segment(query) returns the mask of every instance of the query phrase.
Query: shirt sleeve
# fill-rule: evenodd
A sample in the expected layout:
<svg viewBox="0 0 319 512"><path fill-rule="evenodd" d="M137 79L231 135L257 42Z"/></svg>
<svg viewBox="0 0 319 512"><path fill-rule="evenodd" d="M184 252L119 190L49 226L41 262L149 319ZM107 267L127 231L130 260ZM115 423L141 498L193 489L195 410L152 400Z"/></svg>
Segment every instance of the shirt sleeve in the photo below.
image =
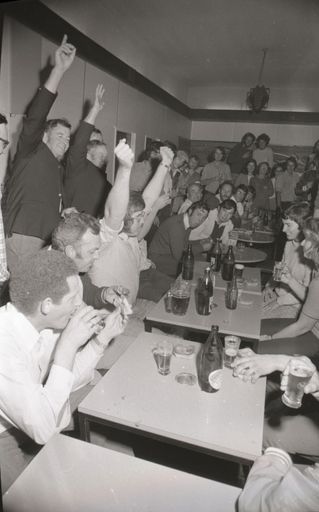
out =
<svg viewBox="0 0 319 512"><path fill-rule="evenodd" d="M0 354L0 414L9 422L24 432L36 442L40 444L45 444L51 436L60 431L68 425L70 418L69 396L74 382L73 374L67 369L53 364L45 384L39 383L30 371L27 361L19 352L11 352Z"/></svg>
<svg viewBox="0 0 319 512"><path fill-rule="evenodd" d="M115 230L109 227L106 223L104 217L100 222L100 229L101 227L100 234L101 240L103 244L111 244L116 239L123 228L123 222L122 224L120 228L121 229Z"/></svg>

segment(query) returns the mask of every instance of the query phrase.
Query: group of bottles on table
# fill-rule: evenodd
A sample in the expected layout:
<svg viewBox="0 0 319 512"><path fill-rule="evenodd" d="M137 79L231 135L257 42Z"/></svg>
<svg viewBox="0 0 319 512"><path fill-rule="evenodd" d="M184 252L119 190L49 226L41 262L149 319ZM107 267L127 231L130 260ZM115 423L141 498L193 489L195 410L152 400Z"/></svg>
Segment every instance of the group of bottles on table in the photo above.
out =
<svg viewBox="0 0 319 512"><path fill-rule="evenodd" d="M219 328L217 325L213 325L207 340L203 346L200 353L198 369L198 381L201 389L206 392L213 393L220 389L222 382L223 354L223 349L221 340L219 334Z"/></svg>

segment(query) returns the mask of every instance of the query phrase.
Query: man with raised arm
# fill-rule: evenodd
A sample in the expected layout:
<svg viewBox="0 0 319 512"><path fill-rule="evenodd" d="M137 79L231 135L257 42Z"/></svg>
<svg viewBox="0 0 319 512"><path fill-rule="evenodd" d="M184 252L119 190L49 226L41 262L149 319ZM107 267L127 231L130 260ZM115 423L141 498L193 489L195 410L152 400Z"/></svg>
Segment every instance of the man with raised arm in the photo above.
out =
<svg viewBox="0 0 319 512"><path fill-rule="evenodd" d="M76 398L71 393L92 383L95 368L111 340L123 332L126 322L126 316L122 315L119 308L107 316L82 302L82 285L76 266L73 261L61 252L42 249L29 258L21 258L20 265L12 272L10 282L10 292L11 302L0 309L0 450L2 490L6 490L30 460L30 455L39 449L36 444L44 444L56 433L67 427L71 419L71 409L70 398ZM100 325L102 319L105 326Z"/></svg>
<svg viewBox="0 0 319 512"><path fill-rule="evenodd" d="M53 230L58 223L62 209L62 189L63 171L62 160L69 147L71 125L64 119L53 119L46 122L47 116L56 97L58 86L64 74L72 64L75 56L75 47L67 42L68 37L64 36L61 46L55 51L55 64L44 86L39 89L32 103L24 120L11 175L7 185L6 203L4 219L6 234L8 265L10 270L19 263L19 257L35 253L49 241Z"/></svg>
<svg viewBox="0 0 319 512"><path fill-rule="evenodd" d="M90 139L94 129L94 124L97 116L104 106L103 98L104 92L103 84L99 84L96 89L94 103L88 115L81 123L79 128L76 133L71 147L68 153L64 183L64 190L63 199L65 207L75 207L79 212L83 212L99 218L103 217L105 202L112 185L107 181L106 175L107 153L106 145L102 140Z"/></svg>
<svg viewBox="0 0 319 512"><path fill-rule="evenodd" d="M139 280L141 271L150 269L152 263L147 259L145 236L159 208L164 207L168 200L168 196L160 197L163 184L173 158L173 152L167 147L160 147L161 161L156 172L142 193L135 192L129 193L130 174L134 155L123 139L118 146L119 150L117 156L121 163L113 187L106 201L104 217L101 221L101 236L102 244L99 257L95 262L90 272L91 280L98 286L121 285L126 287L130 290L129 301L134 305L139 289ZM163 274L158 273L155 269L151 269L143 285L149 295L151 289L154 298L143 295L143 289L139 296L153 300L159 300L160 296L169 288L171 279Z"/></svg>

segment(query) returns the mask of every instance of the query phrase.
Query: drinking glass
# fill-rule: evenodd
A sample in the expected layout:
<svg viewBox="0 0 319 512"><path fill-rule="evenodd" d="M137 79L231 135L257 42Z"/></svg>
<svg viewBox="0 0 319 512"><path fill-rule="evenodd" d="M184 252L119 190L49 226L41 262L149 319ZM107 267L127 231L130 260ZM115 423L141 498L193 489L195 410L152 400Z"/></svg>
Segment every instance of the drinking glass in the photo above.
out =
<svg viewBox="0 0 319 512"><path fill-rule="evenodd" d="M224 341L224 366L230 368L231 368L231 365L234 361L237 356L240 347L241 339L240 337L232 335L228 335L230 336L225 336Z"/></svg>
<svg viewBox="0 0 319 512"><path fill-rule="evenodd" d="M170 341L166 340L160 340L157 344L153 350L153 354L157 367L159 373L164 376L168 375L170 372L170 363L173 351L173 345Z"/></svg>
<svg viewBox="0 0 319 512"><path fill-rule="evenodd" d="M306 365L304 361L297 359L292 359L289 363L289 369L287 387L284 394L282 396L282 402L287 406L294 409L300 408L302 404L302 400L304 393L304 388L311 378L314 372L314 371Z"/></svg>

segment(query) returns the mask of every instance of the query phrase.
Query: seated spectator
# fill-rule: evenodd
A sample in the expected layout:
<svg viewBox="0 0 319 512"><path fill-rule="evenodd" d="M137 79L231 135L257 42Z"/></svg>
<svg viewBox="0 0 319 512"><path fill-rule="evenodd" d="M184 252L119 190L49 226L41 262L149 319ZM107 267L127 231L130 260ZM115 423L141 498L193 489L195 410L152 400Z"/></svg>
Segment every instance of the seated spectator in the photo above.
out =
<svg viewBox="0 0 319 512"><path fill-rule="evenodd" d="M299 313L306 296L310 281L313 268L310 261L304 258L301 243L303 238L303 234L302 230L306 220L310 214L310 208L308 203L295 203L288 208L284 213L283 220L283 231L286 235L287 239L282 260L284 268L280 283L274 282L272 278L263 291L263 318L296 318Z"/></svg>
<svg viewBox="0 0 319 512"><path fill-rule="evenodd" d="M123 139L117 146L116 151L120 164L113 187L106 201L104 217L101 221L101 247L98 258L89 272L92 282L97 286L121 285L129 289L129 300L131 304L135 303L138 292L141 298L157 301L170 286L171 280L154 269L151 261L147 259L145 236L153 222L155 216L157 212L156 208L163 207L167 202L168 196L164 195L164 203L160 204L160 195L166 175L173 159L173 153L169 148L160 147L161 161L155 174L142 193L134 192L129 193L130 172L134 155ZM141 284L140 275L142 271L146 271L147 275L143 281L144 289L138 286Z"/></svg>
<svg viewBox="0 0 319 512"><path fill-rule="evenodd" d="M119 286L101 287L97 287L92 283L88 273L94 262L98 257L101 245L100 234L100 225L99 221L90 215L84 213L70 212L72 213L66 214L52 234L52 248L64 252L66 256L72 259L78 270L83 286L83 300L86 304L98 309L104 308L111 304L119 307L122 295L128 293L128 290Z"/></svg>
<svg viewBox="0 0 319 512"><path fill-rule="evenodd" d="M296 171L297 166L297 162L294 157L290 157L286 160L285 167L285 171L280 175L278 177L276 181L276 189L277 203L278 207L284 210L288 208L296 199L296 195L295 190L300 178L299 174Z"/></svg>
<svg viewBox="0 0 319 512"><path fill-rule="evenodd" d="M242 218L242 222L248 222L258 215L258 209L255 205L255 201L256 193L255 188L249 185L247 188L247 194L243 204L244 208L244 212Z"/></svg>
<svg viewBox="0 0 319 512"><path fill-rule="evenodd" d="M259 135L256 140L256 149L254 149L253 154L253 159L255 159L258 165L263 162L267 162L270 168L272 168L274 162L273 161L273 151L271 147L269 146L270 138L267 134L263 133L264 134Z"/></svg>
<svg viewBox="0 0 319 512"><path fill-rule="evenodd" d="M227 180L231 180L231 173L229 165L225 162L226 154L225 148L222 146L217 146L215 150L210 154L208 159L209 163L205 165L202 172L201 181L202 185L205 186L206 191L215 194L217 190L222 183Z"/></svg>
<svg viewBox="0 0 319 512"><path fill-rule="evenodd" d="M262 335L260 339L265 341L260 345L264 351L274 350L278 339L282 340L287 339L288 345L291 338L294 338L298 345L300 344L303 348L304 355L312 355L318 350L319 326L318 292L319 286L319 276L317 271L319 263L318 249L319 247L319 220L311 218L305 221L303 228L304 239L301 244L303 249L304 257L312 261L315 268L304 303L297 320L293 321L290 319L276 319L262 320L261 325L261 331ZM277 327L281 327L280 331Z"/></svg>
<svg viewBox="0 0 319 512"><path fill-rule="evenodd" d="M232 218L236 211L236 203L230 199L226 199L225 201L221 202L217 208L213 210L210 210L207 219L202 224L191 232L189 239L192 240L204 240L208 239L215 243L217 239L221 239L223 244L228 245L229 238L229 234L233 229L233 225Z"/></svg>
<svg viewBox="0 0 319 512"><path fill-rule="evenodd" d="M299 469L292 464L292 460L286 452L277 448L275 443L275 450L271 447L267 448L264 454L256 460L249 474L244 488L238 500L238 512L280 512L284 510L291 512L305 511L310 512L317 512L319 503L319 465L317 464ZM306 418L302 414L286 416L292 426L289 431L286 427L279 430L284 445L288 435L294 441L304 440L309 444L309 433L312 440L312 446L317 450L318 428L315 424L318 420L318 404L313 400L313 411L314 421L311 426L311 418L307 423L311 430L305 429ZM318 399L319 385L318 371L313 374L310 382L304 389L306 394L311 394ZM313 364L306 358L302 358L304 363L313 371ZM282 381L282 389L285 389L286 382ZM299 429L298 420L303 427ZM294 451L297 445L292 445ZM317 411L317 418L315 418L315 411Z"/></svg>
<svg viewBox="0 0 319 512"><path fill-rule="evenodd" d="M203 198L203 200L208 206L210 210L217 208L219 204L227 199L233 199L233 193L234 189L233 185L231 181L225 180L220 186L216 195L205 191Z"/></svg>
<svg viewBox="0 0 319 512"><path fill-rule="evenodd" d="M203 194L203 190L201 184L196 182L188 186L187 189L186 198L180 207L177 214L181 214L186 212L193 204L198 202L201 201Z"/></svg>
<svg viewBox="0 0 319 512"><path fill-rule="evenodd" d="M270 176L270 168L268 162L261 162L258 166L257 170L257 174L251 179L250 183L254 188L256 192L255 205L257 208L269 210L269 198L273 195L274 191L273 185Z"/></svg>
<svg viewBox="0 0 319 512"><path fill-rule="evenodd" d="M19 266L12 272L10 282L10 292L11 302L0 309L0 447L2 489L4 492L20 473L40 447L34 443L44 444L55 434L67 427L71 419L70 396L72 392L91 383L94 376L94 369L111 340L123 331L126 321L118 309L107 316L82 303L82 285L75 264L61 252L43 250L30 257L22 258ZM98 325L104 317L105 327Z"/></svg>
<svg viewBox="0 0 319 512"><path fill-rule="evenodd" d="M176 277L180 270L180 266L183 253L186 248L192 230L200 226L207 217L208 213L208 209L206 205L202 203L196 203L186 213L178 215L172 216L163 222L155 234L149 248L149 256L156 266L158 270L172 277ZM205 248L199 243L193 246L194 253L201 253Z"/></svg>
<svg viewBox="0 0 319 512"><path fill-rule="evenodd" d="M240 227L241 225L241 220L243 216L244 212L244 201L246 197L248 191L248 187L245 185L239 185L236 189L232 199L235 201L236 205L236 212L234 216L233 217L233 223L235 227Z"/></svg>
<svg viewBox="0 0 319 512"><path fill-rule="evenodd" d="M98 85L96 89L95 100L92 108L89 113L81 124L75 135L73 143L68 154L66 168L64 183L64 203L65 207L75 207L78 211L87 213L96 217L102 217L106 198L111 188L111 184L107 180L106 176L107 154L106 144L96 139L91 140L90 137L94 129L94 123L99 113L104 107L103 97L104 89L102 85Z"/></svg>
<svg viewBox="0 0 319 512"><path fill-rule="evenodd" d="M143 151L141 157L140 155L139 161L134 163L132 168L130 182L130 190L135 191L142 192L152 177L155 171L159 164L160 160L160 152L159 150L161 143L153 142L150 148Z"/></svg>
<svg viewBox="0 0 319 512"><path fill-rule="evenodd" d="M240 143L236 144L230 151L226 162L230 165L232 176L233 181L236 181L237 176L241 173L246 164L248 160L252 158L253 147L255 139L255 135L247 131L242 138Z"/></svg>
<svg viewBox="0 0 319 512"><path fill-rule="evenodd" d="M253 159L249 159L251 160L248 160L240 174L237 177L235 183L236 188L240 185L244 185L248 186L249 185L251 180L255 174L257 169L257 164L255 160Z"/></svg>
<svg viewBox="0 0 319 512"><path fill-rule="evenodd" d="M166 176L163 186L162 193L169 195L171 199L171 203L161 210L159 214L159 222L162 222L172 214L177 212L183 200L186 186L186 177L185 170L188 164L188 156L186 152L181 150L178 150L172 161L169 171Z"/></svg>

